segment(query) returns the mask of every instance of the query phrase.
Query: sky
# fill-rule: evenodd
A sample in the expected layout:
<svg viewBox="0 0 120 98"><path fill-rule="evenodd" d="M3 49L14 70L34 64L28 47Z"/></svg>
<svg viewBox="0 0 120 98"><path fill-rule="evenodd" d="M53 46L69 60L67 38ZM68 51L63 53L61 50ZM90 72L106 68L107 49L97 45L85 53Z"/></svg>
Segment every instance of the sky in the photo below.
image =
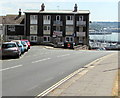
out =
<svg viewBox="0 0 120 98"><path fill-rule="evenodd" d="M18 14L18 11L20 7L22 11L23 12L25 12L27 10L40 10L40 7L43 2L45 5L45 10L73 10L75 3L78 5L78 10L89 10L90 12L90 21L118 21L118 13L119 15L118 7L118 3L120 0L1 0L0 3L0 9L2 9L0 13L0 16L8 14ZM23 14L25 13L21 13ZM119 5L120 7L120 4Z"/></svg>

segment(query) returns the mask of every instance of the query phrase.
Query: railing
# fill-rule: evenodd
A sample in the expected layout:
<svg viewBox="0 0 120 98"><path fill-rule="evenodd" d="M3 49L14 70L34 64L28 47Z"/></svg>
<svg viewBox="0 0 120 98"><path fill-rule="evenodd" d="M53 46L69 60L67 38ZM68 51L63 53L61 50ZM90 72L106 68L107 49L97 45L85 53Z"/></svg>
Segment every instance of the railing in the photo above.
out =
<svg viewBox="0 0 120 98"><path fill-rule="evenodd" d="M85 26L86 25L86 21L77 21L77 26Z"/></svg>
<svg viewBox="0 0 120 98"><path fill-rule="evenodd" d="M66 25L73 25L73 20L66 20Z"/></svg>
<svg viewBox="0 0 120 98"><path fill-rule="evenodd" d="M44 20L44 24L50 24L50 20Z"/></svg>
<svg viewBox="0 0 120 98"><path fill-rule="evenodd" d="M78 37L85 37L86 36L86 32L76 32Z"/></svg>
<svg viewBox="0 0 120 98"><path fill-rule="evenodd" d="M53 35L58 36L62 36L62 33L64 32L60 31L55 31L54 30Z"/></svg>
<svg viewBox="0 0 120 98"><path fill-rule="evenodd" d="M56 21L55 22L54 20L53 25L58 25L62 26L63 24L63 22L58 20Z"/></svg>

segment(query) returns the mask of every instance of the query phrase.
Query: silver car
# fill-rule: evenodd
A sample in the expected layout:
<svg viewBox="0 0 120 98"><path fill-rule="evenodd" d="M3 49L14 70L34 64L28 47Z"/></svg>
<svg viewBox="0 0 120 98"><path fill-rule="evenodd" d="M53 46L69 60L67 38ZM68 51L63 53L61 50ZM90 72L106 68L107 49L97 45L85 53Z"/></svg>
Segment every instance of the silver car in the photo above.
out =
<svg viewBox="0 0 120 98"><path fill-rule="evenodd" d="M4 42L2 45L1 49L2 51L2 57L10 56L14 56L18 58L20 57L21 53L20 49L17 44L16 42Z"/></svg>

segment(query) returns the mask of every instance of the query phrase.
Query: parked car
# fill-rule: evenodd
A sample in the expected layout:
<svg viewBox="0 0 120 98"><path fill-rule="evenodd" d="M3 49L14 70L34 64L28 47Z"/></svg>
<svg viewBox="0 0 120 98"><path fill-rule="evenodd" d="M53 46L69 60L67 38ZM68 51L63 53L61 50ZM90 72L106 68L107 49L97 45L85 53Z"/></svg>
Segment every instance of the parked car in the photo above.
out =
<svg viewBox="0 0 120 98"><path fill-rule="evenodd" d="M19 40L13 40L10 42L16 42L17 43L19 48L20 48L22 55L25 51L25 49L21 41Z"/></svg>
<svg viewBox="0 0 120 98"><path fill-rule="evenodd" d="M16 42L5 42L3 43L2 44L2 48L1 46L2 53L2 57L10 56L14 56L18 58L20 57L21 53L21 51Z"/></svg>
<svg viewBox="0 0 120 98"><path fill-rule="evenodd" d="M28 51L28 45L25 41L21 41L22 45L23 44L25 51Z"/></svg>
<svg viewBox="0 0 120 98"><path fill-rule="evenodd" d="M25 41L27 43L28 47L28 49L30 49L30 45L31 46L29 41L27 39L23 39L20 41Z"/></svg>

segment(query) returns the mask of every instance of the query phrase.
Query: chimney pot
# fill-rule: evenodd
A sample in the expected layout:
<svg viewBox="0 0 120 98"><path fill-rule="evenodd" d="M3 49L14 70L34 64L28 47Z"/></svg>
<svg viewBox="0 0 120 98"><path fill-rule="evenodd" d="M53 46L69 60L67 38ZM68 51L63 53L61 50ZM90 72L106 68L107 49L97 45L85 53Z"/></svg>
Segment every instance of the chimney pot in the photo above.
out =
<svg viewBox="0 0 120 98"><path fill-rule="evenodd" d="M78 9L77 4L75 4L74 9L73 13L74 12L77 12L77 7Z"/></svg>
<svg viewBox="0 0 120 98"><path fill-rule="evenodd" d="M19 9L19 16L21 16L21 9Z"/></svg>
<svg viewBox="0 0 120 98"><path fill-rule="evenodd" d="M44 11L45 10L45 6L43 2L41 6L41 11Z"/></svg>

